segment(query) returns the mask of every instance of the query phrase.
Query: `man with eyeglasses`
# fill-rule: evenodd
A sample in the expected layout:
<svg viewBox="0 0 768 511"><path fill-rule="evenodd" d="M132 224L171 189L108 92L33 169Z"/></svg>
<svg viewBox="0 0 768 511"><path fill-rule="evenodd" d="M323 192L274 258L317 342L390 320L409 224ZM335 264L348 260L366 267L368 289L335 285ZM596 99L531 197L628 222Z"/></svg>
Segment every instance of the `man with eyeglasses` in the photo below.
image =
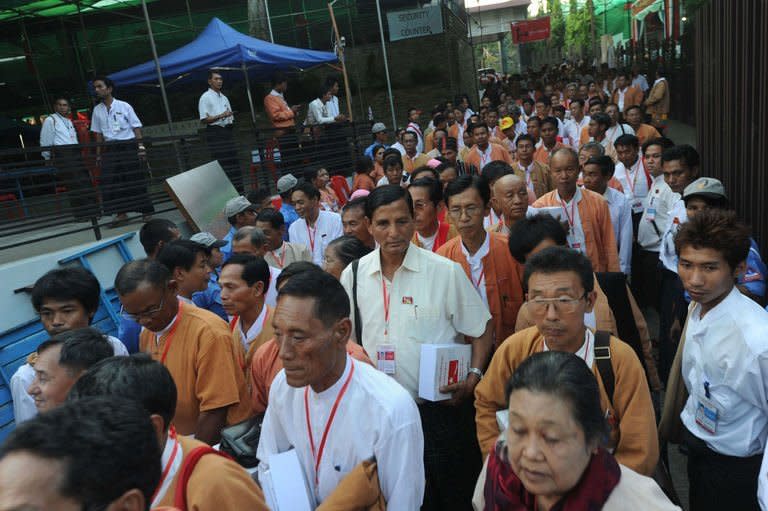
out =
<svg viewBox="0 0 768 511"><path fill-rule="evenodd" d="M491 314L494 325L495 346L513 333L518 312L523 301L522 277L523 267L513 259L507 247L507 236L494 232L488 232L484 229L483 220L490 207L490 189L486 179L481 176L461 175L446 187L445 198L452 223L458 228L459 236L450 240L439 249L437 253L460 264ZM516 175L508 176L519 180Z"/></svg>
<svg viewBox="0 0 768 511"><path fill-rule="evenodd" d="M600 389L601 405L610 428L608 445L619 462L642 474L651 475L657 463L659 451L654 411L643 367L631 347L611 335L605 346L598 335L584 324L584 315L593 309L596 298L592 268L588 259L577 251L563 247L550 247L538 253L526 262L524 284L527 290L527 306L536 326L517 332L502 343L494 354L485 376L475 388L475 402L478 440L484 456L493 446L500 433L496 417L496 411L506 409L505 384L518 366L533 353L549 350L563 351L573 353L581 357L596 376ZM607 389L611 387L603 379L606 361L610 365L614 378L612 396Z"/></svg>
<svg viewBox="0 0 768 511"><path fill-rule="evenodd" d="M244 374L240 369L227 324L212 312L185 303L177 298L178 287L170 271L158 261L145 259L129 262L120 269L115 280L115 288L122 304L121 314L136 321L143 327L140 336L140 349L168 368L178 389L178 403L173 421L178 432L183 435L194 435L198 440L211 444L218 442L223 426L245 420L251 413Z"/></svg>

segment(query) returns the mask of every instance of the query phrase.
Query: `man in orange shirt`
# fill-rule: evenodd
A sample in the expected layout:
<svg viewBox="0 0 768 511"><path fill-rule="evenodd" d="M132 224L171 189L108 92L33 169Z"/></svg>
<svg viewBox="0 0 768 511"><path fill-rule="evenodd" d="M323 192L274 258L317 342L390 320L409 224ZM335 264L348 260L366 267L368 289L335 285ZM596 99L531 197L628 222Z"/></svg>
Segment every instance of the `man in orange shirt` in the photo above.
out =
<svg viewBox="0 0 768 511"><path fill-rule="evenodd" d="M413 131L406 131L402 137L402 142L406 152L402 156L403 169L406 173L410 174L416 169L426 164L430 159L423 153L418 153L417 148L418 140L417 133Z"/></svg>
<svg viewBox="0 0 768 511"><path fill-rule="evenodd" d="M519 309L524 300L522 281L523 268L511 256L507 246L507 236L493 232L486 232L483 226L483 219L489 208L490 196L490 189L486 180L481 176L462 175L446 187L446 201L449 213L460 234L441 247L437 253L460 264L490 312L494 323L495 346L513 333ZM513 175L508 175L501 178L520 179Z"/></svg>
<svg viewBox="0 0 768 511"><path fill-rule="evenodd" d="M558 123L556 118L551 116L543 119L540 125L541 139L541 143L534 153L534 160L540 163L548 165L551 154L556 150L562 147L568 147L557 140L558 132Z"/></svg>
<svg viewBox="0 0 768 511"><path fill-rule="evenodd" d="M526 217L529 205L529 193L524 179L516 174L508 174L497 179L491 187L491 205L502 212L501 220L495 225L488 228L489 231L508 235L512 227L517 221Z"/></svg>
<svg viewBox="0 0 768 511"><path fill-rule="evenodd" d="M476 173L481 173L484 166L493 161L500 160L504 161L509 164L512 162L510 154L504 147L498 144L490 142L488 126L483 121L469 126L475 144L465 157L464 162L466 168L474 167L478 172Z"/></svg>
<svg viewBox="0 0 768 511"><path fill-rule="evenodd" d="M162 475L153 495L150 509L168 506L180 506L176 490L180 484L185 484L185 490L180 494L185 498L187 510L232 509L267 510L262 491L245 470L232 459L210 451L206 445L198 440L178 434L172 427L172 419L175 414L177 391L172 377L167 368L145 355L130 357L113 357L98 364L85 374L80 384L74 387L69 398L75 401L92 397L120 397L141 405L150 419L162 452ZM192 452L201 448L207 451L197 462L185 478L183 469Z"/></svg>
<svg viewBox="0 0 768 511"><path fill-rule="evenodd" d="M631 79L628 73L623 71L618 74L616 82L617 87L612 96L612 102L619 106L619 111L623 113L630 106L642 104L643 98L643 92L638 88L631 85Z"/></svg>
<svg viewBox="0 0 768 511"><path fill-rule="evenodd" d="M442 186L438 181L430 178L420 178L409 184L408 191L414 204L414 216L415 232L411 241L418 247L435 252L445 243L459 234L450 222L440 222L438 218L438 210L443 199Z"/></svg>
<svg viewBox="0 0 768 511"><path fill-rule="evenodd" d="M635 132L641 147L645 142L645 141L661 137L661 136L657 129L651 125L643 123L643 112L640 106L634 105L624 110L624 119Z"/></svg>
<svg viewBox="0 0 768 511"><path fill-rule="evenodd" d="M143 327L140 337L140 349L165 365L172 375L178 390L178 404L173 422L181 435L194 435L198 440L211 444L218 442L221 430L225 425L242 421L251 414L243 372L237 366L237 359L226 322L213 313L178 300L176 284L167 268L157 261L147 259L129 262L120 269L115 280L115 287L123 307L123 314L138 322Z"/></svg>
<svg viewBox="0 0 768 511"><path fill-rule="evenodd" d="M272 90L264 99L264 105L265 111L274 129L273 136L277 139L282 155L283 162L286 167L290 167L290 162L298 150L298 143L295 133L295 118L299 111L300 105L289 106L284 96L288 86L287 76L280 71L272 77Z"/></svg>
<svg viewBox="0 0 768 511"><path fill-rule="evenodd" d="M583 252L590 260L595 272L620 272L617 246L611 222L608 204L602 196L588 190L578 188L577 184L579 169L578 156L571 148L563 148L556 151L551 158L551 172L556 189L540 198L532 205L536 208L553 207L561 209L562 220L567 220L569 228L567 240L570 248Z"/></svg>

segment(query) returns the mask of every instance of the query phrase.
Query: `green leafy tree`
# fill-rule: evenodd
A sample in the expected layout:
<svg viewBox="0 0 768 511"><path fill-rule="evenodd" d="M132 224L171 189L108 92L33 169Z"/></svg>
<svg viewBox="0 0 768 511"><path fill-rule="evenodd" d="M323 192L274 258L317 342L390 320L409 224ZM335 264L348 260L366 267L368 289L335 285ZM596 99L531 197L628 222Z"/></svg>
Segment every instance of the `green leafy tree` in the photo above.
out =
<svg viewBox="0 0 768 511"><path fill-rule="evenodd" d="M569 11L565 25L565 44L568 52L572 55L582 55L590 48L591 42L591 0L588 1L583 8L579 8L577 0L570 0L569 5Z"/></svg>
<svg viewBox="0 0 768 511"><path fill-rule="evenodd" d="M548 41L548 48L562 48L565 41L565 20L560 0L547 0L547 8L550 18L550 38Z"/></svg>

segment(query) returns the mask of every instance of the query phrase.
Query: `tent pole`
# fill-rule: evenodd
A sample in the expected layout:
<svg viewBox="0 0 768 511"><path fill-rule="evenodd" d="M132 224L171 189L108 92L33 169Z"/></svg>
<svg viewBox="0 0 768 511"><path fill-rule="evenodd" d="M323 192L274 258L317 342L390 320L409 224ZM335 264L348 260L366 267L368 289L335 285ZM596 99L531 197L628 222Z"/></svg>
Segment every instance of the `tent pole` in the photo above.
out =
<svg viewBox="0 0 768 511"><path fill-rule="evenodd" d="M242 66L242 70L244 74L246 86L247 96L249 104L252 121L255 128L256 122L255 110L252 95L249 78L247 71L246 65L243 61Z"/></svg>
<svg viewBox="0 0 768 511"><path fill-rule="evenodd" d="M269 2L268 0L264 0L265 10L270 39L270 43L274 43L274 39L272 26L269 11Z"/></svg>
<svg viewBox="0 0 768 511"><path fill-rule="evenodd" d="M149 16L146 4L146 0L142 0L142 6L146 24L157 75L159 81L160 89L169 128L169 133L172 137L174 133L172 123L172 118L161 69Z"/></svg>
<svg viewBox="0 0 768 511"><path fill-rule="evenodd" d="M381 11L380 0L376 0L376 3L381 42L385 71L387 85L387 89L391 112L392 118L392 128L393 133L397 134L396 116L392 92L390 75L388 65L388 61L385 42L384 35Z"/></svg>
<svg viewBox="0 0 768 511"><path fill-rule="evenodd" d="M353 122L353 114L351 100L351 92L345 63L344 52L344 47L341 43L339 32L333 9L333 3L337 0L334 0L328 3L328 7L333 28L335 34L337 53L341 62L346 96L346 100L348 111L348 119L350 123Z"/></svg>

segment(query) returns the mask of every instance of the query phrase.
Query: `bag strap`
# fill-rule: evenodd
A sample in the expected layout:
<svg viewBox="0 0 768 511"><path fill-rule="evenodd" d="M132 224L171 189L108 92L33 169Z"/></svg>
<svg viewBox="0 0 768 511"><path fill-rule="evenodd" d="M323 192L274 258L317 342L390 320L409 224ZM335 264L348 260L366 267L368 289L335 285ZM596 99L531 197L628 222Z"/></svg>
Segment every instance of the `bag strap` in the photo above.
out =
<svg viewBox="0 0 768 511"><path fill-rule="evenodd" d="M351 262L353 279L353 286L352 290L354 310L355 330L357 344L362 346L362 326L357 298L357 282L359 259L357 259Z"/></svg>
<svg viewBox="0 0 768 511"><path fill-rule="evenodd" d="M207 445L203 445L195 448L187 454L184 458L179 472L177 484L174 497L174 506L180 511L187 511L187 487L192 474L196 465L202 456L209 454L215 454L228 459L232 459L227 455Z"/></svg>
<svg viewBox="0 0 768 511"><path fill-rule="evenodd" d="M596 331L594 335L595 339L595 361L605 390L610 404L613 408L613 399L615 388L615 376L611 362L610 341L610 333L606 331Z"/></svg>

